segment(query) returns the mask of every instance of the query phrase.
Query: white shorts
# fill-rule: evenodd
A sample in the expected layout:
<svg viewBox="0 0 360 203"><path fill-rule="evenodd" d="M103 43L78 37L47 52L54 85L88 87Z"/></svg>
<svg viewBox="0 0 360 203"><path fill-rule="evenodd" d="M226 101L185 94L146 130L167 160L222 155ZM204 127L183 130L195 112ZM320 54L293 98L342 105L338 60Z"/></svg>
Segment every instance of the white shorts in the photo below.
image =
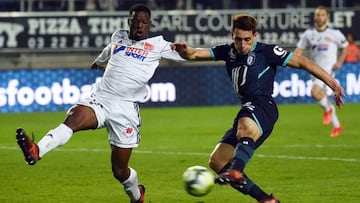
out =
<svg viewBox="0 0 360 203"><path fill-rule="evenodd" d="M133 148L138 146L140 139L140 135L139 128L141 125L141 119L139 111L139 106L136 102L120 101L113 98L102 99L92 95L92 96L81 100L76 104L87 106L93 109L95 113L97 118L98 124L97 128L101 128L106 127L108 134L109 144L122 148Z"/></svg>

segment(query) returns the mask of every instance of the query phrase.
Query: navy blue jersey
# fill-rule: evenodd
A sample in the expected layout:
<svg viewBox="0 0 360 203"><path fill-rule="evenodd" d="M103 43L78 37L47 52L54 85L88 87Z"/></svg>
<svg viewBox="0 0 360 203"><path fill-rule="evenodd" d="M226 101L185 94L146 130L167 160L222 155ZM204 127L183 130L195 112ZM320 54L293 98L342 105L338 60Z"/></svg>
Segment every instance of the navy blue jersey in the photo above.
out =
<svg viewBox="0 0 360 203"><path fill-rule="evenodd" d="M238 54L233 43L231 44L218 45L210 49L210 51L214 60L222 60L226 62L226 66L227 72L232 82L232 84L237 95L241 100L257 96L271 96L273 92L273 84L275 79L276 69L277 66L285 66L293 54L279 46L275 45L270 45L258 42L255 42L253 47L247 55Z"/></svg>
<svg viewBox="0 0 360 203"><path fill-rule="evenodd" d="M235 92L241 100L243 105L236 117L235 117L232 128L226 132L224 136L220 142L230 144L235 148L238 142L236 134L238 127L238 120L242 117L250 117L256 122L260 130L261 137L255 142L255 148L258 148L267 138L272 132L274 125L278 118L278 110L275 102L272 96L276 70L277 66L285 66L294 53L288 51L277 45L270 45L258 42L255 42L253 47L247 55L238 54L233 44L228 44L216 46L210 49L210 51L214 60L222 60L226 62L226 66L227 72L232 82Z"/></svg>

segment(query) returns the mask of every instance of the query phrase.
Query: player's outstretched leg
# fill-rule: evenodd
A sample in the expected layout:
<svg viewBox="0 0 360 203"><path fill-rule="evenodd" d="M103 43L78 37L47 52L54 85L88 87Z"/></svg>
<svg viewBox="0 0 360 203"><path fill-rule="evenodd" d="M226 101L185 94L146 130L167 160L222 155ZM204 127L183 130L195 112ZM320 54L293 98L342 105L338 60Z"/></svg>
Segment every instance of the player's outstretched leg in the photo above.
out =
<svg viewBox="0 0 360 203"><path fill-rule="evenodd" d="M30 165L34 165L37 161L41 159L39 156L39 147L33 141L33 139L31 140L24 130L25 129L19 128L16 131L16 139L18 144L24 155L26 163Z"/></svg>
<svg viewBox="0 0 360 203"><path fill-rule="evenodd" d="M246 195L249 195L255 199L260 203L276 203L281 202L272 196L266 193L249 178L248 178L244 172L244 169L247 163L253 155L255 147L255 143L251 138L243 137L238 140L238 144L236 145L234 155L231 164L227 164L218 172L219 174L215 181L218 184L222 185L227 183L237 190Z"/></svg>
<svg viewBox="0 0 360 203"><path fill-rule="evenodd" d="M247 137L243 137L238 140L238 142L236 146L231 165L227 171L223 171L223 173L219 174L215 181L217 184L221 184L223 182L224 184L228 183L234 185L243 185L247 184L247 183L244 178L245 178L243 174L244 169L247 163L251 158L254 152L255 144L255 143L252 138Z"/></svg>
<svg viewBox="0 0 360 203"><path fill-rule="evenodd" d="M235 169L228 169L227 172L220 173L216 179L215 178L215 183L219 184L220 185L229 184L235 189L239 191L244 194L249 195L255 199L256 199L261 203L280 203L280 201L275 197L271 194L269 195L266 193L250 179L243 173Z"/></svg>

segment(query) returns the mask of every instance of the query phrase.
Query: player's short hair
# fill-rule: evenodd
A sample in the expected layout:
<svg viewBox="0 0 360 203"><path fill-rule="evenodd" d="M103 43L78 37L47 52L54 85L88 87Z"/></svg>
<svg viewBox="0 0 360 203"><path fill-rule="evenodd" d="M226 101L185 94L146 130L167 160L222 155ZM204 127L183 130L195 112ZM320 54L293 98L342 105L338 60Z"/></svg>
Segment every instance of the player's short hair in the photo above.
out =
<svg viewBox="0 0 360 203"><path fill-rule="evenodd" d="M132 6L129 10L129 15L132 15L133 12L144 12L148 13L149 17L151 17L151 11L146 5L142 4L136 4Z"/></svg>
<svg viewBox="0 0 360 203"><path fill-rule="evenodd" d="M257 20L252 16L248 14L240 14L233 16L232 21L232 31L234 31L234 29L239 29L248 31L252 31L254 33L256 32Z"/></svg>
<svg viewBox="0 0 360 203"><path fill-rule="evenodd" d="M328 7L322 5L318 5L320 6L317 6L316 10L325 10L328 15L330 14L330 12L328 8Z"/></svg>

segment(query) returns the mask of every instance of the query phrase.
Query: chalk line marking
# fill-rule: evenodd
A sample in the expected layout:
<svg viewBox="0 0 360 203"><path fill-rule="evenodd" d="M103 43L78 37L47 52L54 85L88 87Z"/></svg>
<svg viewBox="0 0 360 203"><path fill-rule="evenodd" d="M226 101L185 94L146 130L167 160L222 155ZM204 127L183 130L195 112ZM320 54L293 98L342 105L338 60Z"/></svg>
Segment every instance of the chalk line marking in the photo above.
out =
<svg viewBox="0 0 360 203"><path fill-rule="evenodd" d="M309 160L330 161L355 162L360 162L360 159L354 158L350 158L328 157L318 157L304 156L282 155L257 154L253 155L256 157L263 158L286 159L297 160ZM211 153L197 152L178 152L174 151L144 150L135 150L133 151L136 155L136 153L141 154L157 154L173 156L200 156L209 157ZM110 152L110 148L58 148L57 151L63 151L84 152ZM10 151L20 150L18 147L10 146L0 146L0 150L12 150Z"/></svg>

